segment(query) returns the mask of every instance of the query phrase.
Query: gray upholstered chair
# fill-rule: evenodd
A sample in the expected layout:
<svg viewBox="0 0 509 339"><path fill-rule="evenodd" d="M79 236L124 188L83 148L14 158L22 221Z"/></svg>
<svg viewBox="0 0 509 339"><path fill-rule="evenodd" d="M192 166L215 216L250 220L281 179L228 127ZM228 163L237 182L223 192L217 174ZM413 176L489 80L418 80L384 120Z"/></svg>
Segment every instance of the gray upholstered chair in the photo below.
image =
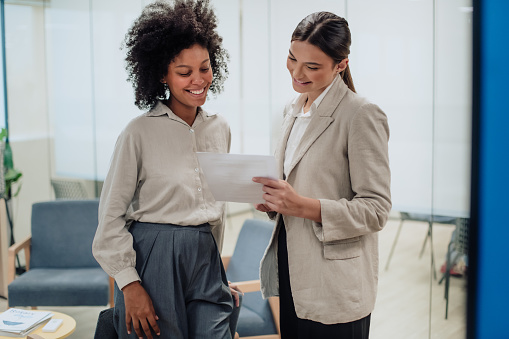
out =
<svg viewBox="0 0 509 339"><path fill-rule="evenodd" d="M113 304L112 281L97 263L92 254L92 243L98 223L98 200L58 200L36 203L32 205L31 228L32 234L22 242L13 245L9 248L8 297L9 306L99 306ZM25 250L25 255L27 271L15 279L15 259L17 252Z"/></svg>
<svg viewBox="0 0 509 339"><path fill-rule="evenodd" d="M236 330L241 338L248 338L252 336L259 338L273 339L280 338L279 333L279 300L276 296L264 301L261 295L260 289L259 272L260 262L266 248L269 243L274 226L273 222L257 219L247 219L244 223L239 234L233 255L230 257L223 257L223 260L228 280L237 284L244 293L242 304Z"/></svg>

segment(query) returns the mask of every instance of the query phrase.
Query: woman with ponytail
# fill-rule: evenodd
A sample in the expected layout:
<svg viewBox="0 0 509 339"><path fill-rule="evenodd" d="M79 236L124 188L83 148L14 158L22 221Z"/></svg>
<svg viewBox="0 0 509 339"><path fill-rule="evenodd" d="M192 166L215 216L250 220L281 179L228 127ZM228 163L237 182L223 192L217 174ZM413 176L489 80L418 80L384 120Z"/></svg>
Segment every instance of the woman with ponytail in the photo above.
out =
<svg viewBox="0 0 509 339"><path fill-rule="evenodd" d="M284 120L281 139L276 149L276 157L279 166L280 180L252 178L263 185L265 203L256 205L257 209L267 213L277 221L272 239L262 260L260 272L263 296L280 296L280 322L282 339L325 338L365 339L369 337L370 316L375 304L378 274L378 232L385 226L391 208L388 146L389 130L386 116L379 107L356 94L349 68L350 29L346 20L330 12L318 12L308 16L299 23L292 35L287 64L294 90L301 94L284 109Z"/></svg>

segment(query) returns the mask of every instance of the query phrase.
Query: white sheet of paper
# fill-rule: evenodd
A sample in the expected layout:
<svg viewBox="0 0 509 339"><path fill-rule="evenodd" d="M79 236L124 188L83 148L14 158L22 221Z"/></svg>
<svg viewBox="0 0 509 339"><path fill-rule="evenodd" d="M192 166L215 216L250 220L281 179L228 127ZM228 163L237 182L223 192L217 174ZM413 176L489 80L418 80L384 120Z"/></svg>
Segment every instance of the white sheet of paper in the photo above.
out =
<svg viewBox="0 0 509 339"><path fill-rule="evenodd" d="M277 179L277 175L276 162L274 156L258 155L234 154L197 152L198 159L209 187L214 197L218 201L223 201L253 203L264 203L263 197L262 185L252 181L252 177L267 177L273 179Z"/></svg>

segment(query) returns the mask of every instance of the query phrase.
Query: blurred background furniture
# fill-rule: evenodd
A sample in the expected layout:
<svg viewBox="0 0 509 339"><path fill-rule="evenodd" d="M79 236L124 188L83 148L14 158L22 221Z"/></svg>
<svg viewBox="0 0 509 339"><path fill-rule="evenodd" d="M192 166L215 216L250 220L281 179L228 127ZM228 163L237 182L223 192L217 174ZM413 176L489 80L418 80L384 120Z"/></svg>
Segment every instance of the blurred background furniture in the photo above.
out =
<svg viewBox="0 0 509 339"><path fill-rule="evenodd" d="M98 223L98 199L92 200L59 200L35 203L32 207L31 226L31 236L9 248L8 293L8 300L9 306L91 306L113 305L113 281L101 268L92 255L92 243ZM15 255L24 249L27 271L15 279Z"/></svg>
<svg viewBox="0 0 509 339"><path fill-rule="evenodd" d="M6 208L6 201L2 198L0 201L0 297L7 299L7 289L8 281L7 277L8 267L7 261L8 255L9 240L8 235L8 227Z"/></svg>
<svg viewBox="0 0 509 339"><path fill-rule="evenodd" d="M61 326L54 332L43 332L42 330L43 326L40 326L25 337L28 339L57 339L66 338L70 336L75 331L76 327L76 320L72 317L66 314L52 310L51 313L53 313L52 319L62 319L63 321ZM1 336L0 334L0 339L12 339L12 336ZM36 311L42 311L41 309Z"/></svg>
<svg viewBox="0 0 509 339"><path fill-rule="evenodd" d="M78 179L64 178L52 178L51 182L55 195L55 199L68 199L75 200L84 199L88 199L89 197L83 181Z"/></svg>
<svg viewBox="0 0 509 339"><path fill-rule="evenodd" d="M445 319L449 318L448 317L449 295L451 269L458 260L460 256L468 256L468 250L469 232L470 218L457 218L456 223L456 228L451 237L451 241L448 245L448 249L446 257L446 262L445 271L439 282L440 285L445 279L445 284L444 297L446 301Z"/></svg>
<svg viewBox="0 0 509 339"><path fill-rule="evenodd" d="M259 269L261 260L266 248L269 243L274 227L274 223L270 221L258 219L247 219L242 225L234 251L231 257L223 257L223 261L225 268L228 280L238 285L240 289L244 292L237 328L237 332L241 338L249 338L255 335L257 339L279 339L279 297L272 297L267 300L262 298L260 290Z"/></svg>
<svg viewBox="0 0 509 339"><path fill-rule="evenodd" d="M432 230L433 223L450 224L455 224L457 218L455 217L426 214L411 213L405 212L400 212L400 216L401 220L395 238L391 247L390 253L384 270L388 270L391 259L393 254L404 222L407 221L417 221L424 222L428 223L428 230L423 243L419 256L420 259L424 252L428 238L430 242L431 256L434 277L436 280L436 267L433 249L433 245Z"/></svg>

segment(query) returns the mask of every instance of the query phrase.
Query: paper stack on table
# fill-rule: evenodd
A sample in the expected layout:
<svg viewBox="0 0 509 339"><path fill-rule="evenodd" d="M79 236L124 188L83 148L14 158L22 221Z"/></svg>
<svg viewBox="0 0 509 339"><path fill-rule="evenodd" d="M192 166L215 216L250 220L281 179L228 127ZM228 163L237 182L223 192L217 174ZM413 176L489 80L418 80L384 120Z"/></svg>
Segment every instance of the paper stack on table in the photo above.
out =
<svg viewBox="0 0 509 339"><path fill-rule="evenodd" d="M11 308L0 314L0 335L4 336L21 337L25 337L27 334L52 317L53 313L46 311L35 311L13 308Z"/></svg>

